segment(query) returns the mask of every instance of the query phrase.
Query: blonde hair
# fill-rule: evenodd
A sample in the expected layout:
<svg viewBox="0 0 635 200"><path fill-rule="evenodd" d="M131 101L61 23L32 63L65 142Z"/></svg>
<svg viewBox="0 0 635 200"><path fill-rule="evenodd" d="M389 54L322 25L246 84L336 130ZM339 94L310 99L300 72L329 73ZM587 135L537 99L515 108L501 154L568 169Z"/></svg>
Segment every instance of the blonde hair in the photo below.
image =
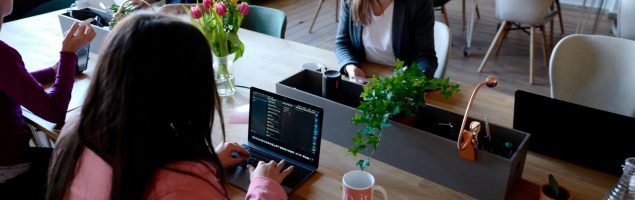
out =
<svg viewBox="0 0 635 200"><path fill-rule="evenodd" d="M350 10L352 18L354 22L359 24L366 25L370 24L372 21L372 10L371 1L374 1L372 0L350 0ZM376 1L379 3L379 0L373 0Z"/></svg>

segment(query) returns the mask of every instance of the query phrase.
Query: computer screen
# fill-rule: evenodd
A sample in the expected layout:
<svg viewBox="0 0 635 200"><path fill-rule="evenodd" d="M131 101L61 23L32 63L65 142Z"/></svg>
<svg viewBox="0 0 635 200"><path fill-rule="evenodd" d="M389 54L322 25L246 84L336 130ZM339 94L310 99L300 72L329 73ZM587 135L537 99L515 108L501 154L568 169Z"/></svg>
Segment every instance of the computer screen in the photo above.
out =
<svg viewBox="0 0 635 200"><path fill-rule="evenodd" d="M286 97L251 87L250 104L249 127L248 141L290 158L312 164L312 166L317 167L319 158L323 109Z"/></svg>
<svg viewBox="0 0 635 200"><path fill-rule="evenodd" d="M607 173L618 175L622 173L622 166L626 158L635 156L635 136L633 129L635 118L621 115L543 96L519 90L515 94L515 100L513 128L530 133L529 150L538 153L570 162Z"/></svg>

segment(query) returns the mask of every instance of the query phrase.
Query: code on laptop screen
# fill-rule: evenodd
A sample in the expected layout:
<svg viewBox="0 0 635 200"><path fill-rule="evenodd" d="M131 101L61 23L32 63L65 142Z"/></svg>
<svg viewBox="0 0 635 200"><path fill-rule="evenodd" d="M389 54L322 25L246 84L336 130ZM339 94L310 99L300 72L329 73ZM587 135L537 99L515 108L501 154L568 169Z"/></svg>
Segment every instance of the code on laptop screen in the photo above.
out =
<svg viewBox="0 0 635 200"><path fill-rule="evenodd" d="M259 145L280 154L299 160L310 162L317 162L321 135L322 109L282 96L268 92L254 89L252 87L250 102L249 141Z"/></svg>

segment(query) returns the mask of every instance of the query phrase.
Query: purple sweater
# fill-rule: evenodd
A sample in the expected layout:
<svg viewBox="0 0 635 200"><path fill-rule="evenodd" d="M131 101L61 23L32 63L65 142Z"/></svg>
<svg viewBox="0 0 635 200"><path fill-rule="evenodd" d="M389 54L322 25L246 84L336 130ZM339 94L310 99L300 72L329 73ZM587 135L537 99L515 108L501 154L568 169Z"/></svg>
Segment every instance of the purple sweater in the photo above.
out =
<svg viewBox="0 0 635 200"><path fill-rule="evenodd" d="M2 41L0 41L0 166L13 165L29 161L27 153L28 147L28 142L30 138L29 130L22 115L21 105L25 107L42 118L55 123L59 123L64 122L69 102L71 98L71 93L74 81L75 69L77 58L74 53L61 52L57 76L53 69L49 68L31 73L26 70L20 54L14 49ZM48 94L42 85L54 81L52 89Z"/></svg>

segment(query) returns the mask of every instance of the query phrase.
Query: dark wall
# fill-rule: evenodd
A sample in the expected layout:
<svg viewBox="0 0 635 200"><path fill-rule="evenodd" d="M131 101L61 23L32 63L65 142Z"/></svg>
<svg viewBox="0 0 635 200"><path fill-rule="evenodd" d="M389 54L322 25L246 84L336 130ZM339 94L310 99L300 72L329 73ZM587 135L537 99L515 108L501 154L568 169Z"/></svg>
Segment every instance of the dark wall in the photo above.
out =
<svg viewBox="0 0 635 200"><path fill-rule="evenodd" d="M14 5L12 14L4 18L4 22L20 19L24 16L23 15L30 11L32 9L40 5L49 1L51 0L13 0Z"/></svg>

